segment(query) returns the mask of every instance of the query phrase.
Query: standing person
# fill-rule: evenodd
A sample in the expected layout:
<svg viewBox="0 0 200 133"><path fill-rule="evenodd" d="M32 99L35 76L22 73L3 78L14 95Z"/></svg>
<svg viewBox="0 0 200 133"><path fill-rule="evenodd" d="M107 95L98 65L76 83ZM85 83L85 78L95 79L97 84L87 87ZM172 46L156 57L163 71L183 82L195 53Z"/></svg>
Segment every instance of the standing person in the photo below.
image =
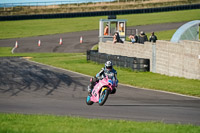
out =
<svg viewBox="0 0 200 133"><path fill-rule="evenodd" d="M152 32L150 38L149 37L149 42L151 42L155 43L157 39L157 36L153 33L155 32Z"/></svg>
<svg viewBox="0 0 200 133"><path fill-rule="evenodd" d="M145 41L148 41L147 34L146 36L145 32L141 31L139 36L138 39L138 43L144 44Z"/></svg>
<svg viewBox="0 0 200 133"><path fill-rule="evenodd" d="M108 35L108 30L109 32L108 25L109 24L107 24L104 30L104 35Z"/></svg>

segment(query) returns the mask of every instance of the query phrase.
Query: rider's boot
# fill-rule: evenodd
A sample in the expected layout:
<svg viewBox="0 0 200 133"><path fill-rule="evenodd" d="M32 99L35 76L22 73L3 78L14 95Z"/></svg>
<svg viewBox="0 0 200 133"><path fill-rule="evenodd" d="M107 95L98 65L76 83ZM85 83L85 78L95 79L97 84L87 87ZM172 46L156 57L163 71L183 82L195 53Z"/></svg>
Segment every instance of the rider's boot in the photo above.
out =
<svg viewBox="0 0 200 133"><path fill-rule="evenodd" d="M92 96L91 95L91 93L93 88L90 84L88 87L88 95Z"/></svg>
<svg viewBox="0 0 200 133"><path fill-rule="evenodd" d="M94 77L90 79L90 85L88 87L88 95L93 95L91 94L94 87L97 81L97 79L98 78Z"/></svg>

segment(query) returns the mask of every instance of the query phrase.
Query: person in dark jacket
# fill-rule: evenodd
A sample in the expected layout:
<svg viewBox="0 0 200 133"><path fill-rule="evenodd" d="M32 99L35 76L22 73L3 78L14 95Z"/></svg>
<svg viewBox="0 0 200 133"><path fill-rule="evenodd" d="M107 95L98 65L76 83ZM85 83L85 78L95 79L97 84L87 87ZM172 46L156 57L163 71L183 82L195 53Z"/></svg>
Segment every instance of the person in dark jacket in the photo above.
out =
<svg viewBox="0 0 200 133"><path fill-rule="evenodd" d="M138 37L138 43L144 44L145 41L148 41L147 34L146 36L145 32L141 31L140 35Z"/></svg>
<svg viewBox="0 0 200 133"><path fill-rule="evenodd" d="M152 32L150 38L149 37L149 42L151 42L155 43L157 39L157 36L153 33L155 32Z"/></svg>
<svg viewBox="0 0 200 133"><path fill-rule="evenodd" d="M116 31L113 37L113 43L118 43L116 42L120 43L123 43L122 39L121 41L118 31L117 33Z"/></svg>

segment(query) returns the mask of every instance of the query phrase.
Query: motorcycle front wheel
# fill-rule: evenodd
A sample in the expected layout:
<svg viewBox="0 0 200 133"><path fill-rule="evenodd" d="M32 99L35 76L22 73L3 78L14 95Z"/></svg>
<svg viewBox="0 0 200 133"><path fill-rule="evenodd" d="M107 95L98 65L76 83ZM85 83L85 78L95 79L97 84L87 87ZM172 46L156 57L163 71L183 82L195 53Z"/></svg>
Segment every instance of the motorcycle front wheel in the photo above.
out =
<svg viewBox="0 0 200 133"><path fill-rule="evenodd" d="M99 105L101 106L105 104L103 103L105 103L107 99L109 94L109 90L106 88L102 88L102 92L100 94L99 101Z"/></svg>
<svg viewBox="0 0 200 133"><path fill-rule="evenodd" d="M87 105L91 105L95 102L92 102L90 99L91 96L88 95L86 99L86 103Z"/></svg>

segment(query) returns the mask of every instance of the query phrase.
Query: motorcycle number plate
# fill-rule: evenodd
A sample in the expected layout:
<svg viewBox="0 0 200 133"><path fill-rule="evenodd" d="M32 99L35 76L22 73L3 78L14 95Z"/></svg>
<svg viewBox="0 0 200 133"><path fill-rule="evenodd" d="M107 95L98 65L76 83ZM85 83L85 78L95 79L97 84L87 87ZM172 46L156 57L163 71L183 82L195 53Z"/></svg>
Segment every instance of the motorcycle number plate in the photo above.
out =
<svg viewBox="0 0 200 133"><path fill-rule="evenodd" d="M97 94L94 89L93 94L96 98L97 96Z"/></svg>

